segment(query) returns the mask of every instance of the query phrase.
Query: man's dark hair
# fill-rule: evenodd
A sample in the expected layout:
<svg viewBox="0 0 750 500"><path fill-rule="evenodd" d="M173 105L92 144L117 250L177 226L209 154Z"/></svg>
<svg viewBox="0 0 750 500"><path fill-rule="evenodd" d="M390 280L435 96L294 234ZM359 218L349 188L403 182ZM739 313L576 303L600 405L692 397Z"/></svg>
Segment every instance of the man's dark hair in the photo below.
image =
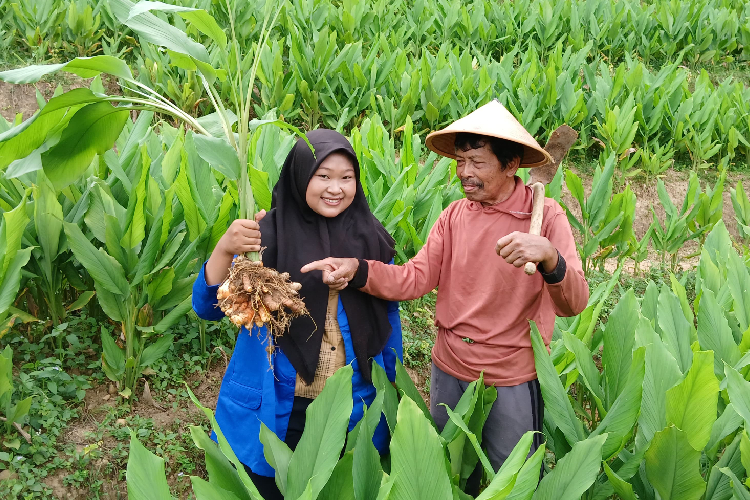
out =
<svg viewBox="0 0 750 500"><path fill-rule="evenodd" d="M519 158L519 163L523 161L524 148L520 143L494 137L471 133L463 132L456 134L455 141L455 149L466 152L472 149L478 149L483 147L488 143L492 151L498 159L501 165L501 169L505 170L510 162L517 157Z"/></svg>

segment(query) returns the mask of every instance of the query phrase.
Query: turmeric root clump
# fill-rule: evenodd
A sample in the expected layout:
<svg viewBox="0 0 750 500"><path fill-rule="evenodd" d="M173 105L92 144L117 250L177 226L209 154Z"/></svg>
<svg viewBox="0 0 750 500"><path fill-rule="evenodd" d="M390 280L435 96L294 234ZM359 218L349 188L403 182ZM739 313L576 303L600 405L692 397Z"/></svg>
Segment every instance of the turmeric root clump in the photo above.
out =
<svg viewBox="0 0 750 500"><path fill-rule="evenodd" d="M275 337L283 334L295 317L309 314L304 303L298 294L302 284L290 281L289 273L280 273L273 269L264 267L261 261L252 261L244 256L236 256L233 261L229 276L218 289L217 296L220 308L229 317L231 322L239 327L245 326L249 330L254 326L267 325Z"/></svg>

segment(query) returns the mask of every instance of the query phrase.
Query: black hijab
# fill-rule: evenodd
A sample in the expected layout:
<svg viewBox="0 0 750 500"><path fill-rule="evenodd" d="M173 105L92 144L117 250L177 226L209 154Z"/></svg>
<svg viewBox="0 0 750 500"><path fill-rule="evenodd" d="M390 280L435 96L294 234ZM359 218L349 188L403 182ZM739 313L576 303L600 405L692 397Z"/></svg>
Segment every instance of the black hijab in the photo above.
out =
<svg viewBox="0 0 750 500"><path fill-rule="evenodd" d="M394 241L381 224L371 213L361 185L359 164L353 148L344 136L333 130L319 129L305 134L315 150L314 155L304 140L299 139L286 158L273 194L271 210L260 223L262 243L266 248L263 254L264 265L290 274L292 280L303 284L300 293L312 317L299 317L291 323L290 330L277 338L277 343L305 382L312 383L317 368L327 309L329 288L322 280L320 270L304 274L299 271L305 264L329 257L349 257L389 262L395 254ZM387 314L387 302L347 286L339 293L349 321L353 348L363 376L368 382L371 378L369 360L382 351L391 333L391 327ZM353 163L356 180L356 193L351 205L335 218L327 218L316 213L308 205L305 197L308 183L324 159L334 152L347 154Z"/></svg>

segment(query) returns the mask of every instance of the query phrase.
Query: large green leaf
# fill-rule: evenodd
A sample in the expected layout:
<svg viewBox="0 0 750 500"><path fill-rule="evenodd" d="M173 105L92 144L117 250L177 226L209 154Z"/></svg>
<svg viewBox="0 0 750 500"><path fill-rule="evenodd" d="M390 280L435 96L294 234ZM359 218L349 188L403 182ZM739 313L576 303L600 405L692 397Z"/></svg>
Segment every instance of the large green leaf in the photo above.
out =
<svg viewBox="0 0 750 500"><path fill-rule="evenodd" d="M10 264L1 283L2 287L0 290L0 314L6 312L14 302L16 298L16 294L20 285L21 275L21 270L28 262L31 256L32 248L26 248L17 252Z"/></svg>
<svg viewBox="0 0 750 500"><path fill-rule="evenodd" d="M646 364L640 413L638 420L638 432L636 438L637 447L641 448L651 441L655 433L662 429L666 426L666 391L679 382L682 376L676 361L647 319L642 318L636 333L638 344L646 346Z"/></svg>
<svg viewBox="0 0 750 500"><path fill-rule="evenodd" d="M724 361L733 367L740 359L741 354L736 344L730 327L725 316L712 291L707 288L702 290L697 322L697 333L699 342L702 349L714 352L714 367L716 376L721 379L724 375Z"/></svg>
<svg viewBox="0 0 750 500"><path fill-rule="evenodd" d="M279 490L282 494L286 494L286 489L288 469L292 455L292 451L285 442L284 442L261 421L260 440L263 445L263 451L265 459L274 470L276 483Z"/></svg>
<svg viewBox="0 0 750 500"><path fill-rule="evenodd" d="M27 195L25 194L15 208L2 214L2 219L0 219L0 254L2 257L0 260L0 282L4 280L5 275L17 253L20 249L24 232L29 220L26 210L26 205ZM24 262L21 267L27 263ZM0 307L0 311L4 310Z"/></svg>
<svg viewBox="0 0 750 500"><path fill-rule="evenodd" d="M209 63L210 59L206 48L193 40L182 31L157 17L149 12L143 12L134 16L130 17L134 4L128 0L110 0L111 8L121 23L126 25L138 34L141 39L154 44L182 54L188 55L199 61Z"/></svg>
<svg viewBox="0 0 750 500"><path fill-rule="evenodd" d="M377 500L377 496L383 477L383 472L380 461L380 456L372 441L373 434L375 429L368 421L367 414L373 412L370 410L366 410L361 420L360 429L357 436L357 442L353 451L353 462L351 474L353 480L354 498L357 500ZM377 411L378 417L381 413Z"/></svg>
<svg viewBox="0 0 750 500"><path fill-rule="evenodd" d="M42 154L42 159L45 173L57 190L61 189L78 179L88 167L96 154L102 154L111 148L118 137L127 119L129 111L125 109L119 109L106 102L101 102L88 105L79 110L72 118L63 132L59 142L49 150Z"/></svg>
<svg viewBox="0 0 750 500"><path fill-rule="evenodd" d="M96 283L111 293L127 297L131 291L122 266L102 249L96 249L81 231L79 227L75 224L64 222L64 227L68 242L75 256L92 277Z"/></svg>
<svg viewBox="0 0 750 500"><path fill-rule="evenodd" d="M607 460L619 452L630 437L640 411L641 405L643 383L645 371L645 348L641 347L634 352L631 363L630 369L627 375L626 382L619 395L612 405L610 410L590 437L604 433L608 435L602 451L603 458Z"/></svg>
<svg viewBox="0 0 750 500"><path fill-rule="evenodd" d="M198 409L201 410L211 423L212 430L215 432L220 451L233 465L246 489L255 500L264 500L260 494L252 481L246 471L243 464L239 460L223 434L216 420L212 410L201 405L189 387L185 386L190 398Z"/></svg>
<svg viewBox="0 0 750 500"><path fill-rule="evenodd" d="M146 449L137 439L135 431L131 431L130 451L127 466L126 476L128 495L129 500L171 500L172 498L166 478L164 460Z"/></svg>
<svg viewBox="0 0 750 500"><path fill-rule="evenodd" d="M532 497L540 480L540 473L542 469L542 465L546 450L545 446L540 446L526 462L517 475L514 486L510 493L505 500L530 500Z"/></svg>
<svg viewBox="0 0 750 500"><path fill-rule="evenodd" d="M110 292L100 284L95 282L95 289L98 302L105 314L112 320L118 322L122 322L129 314L125 299L118 294L114 294Z"/></svg>
<svg viewBox="0 0 750 500"><path fill-rule="evenodd" d="M352 500L356 498L355 495L353 473L353 456L352 452L346 452L337 463L328 481L318 496L318 500ZM377 488L373 493L377 495L378 491Z"/></svg>
<svg viewBox="0 0 750 500"><path fill-rule="evenodd" d="M367 426L371 439L383 415L382 412L384 396L385 396L383 392L378 392L371 405L368 408L363 401L362 405L365 411L362 418L348 434L347 436L346 451L352 451L358 441L358 436L363 424L363 420L367 419Z"/></svg>
<svg viewBox="0 0 750 500"><path fill-rule="evenodd" d="M130 285L135 286L141 283L142 279L148 274L156 272L160 269L154 269L155 260L158 253L161 248L160 239L164 223L163 216L165 206L163 201L153 222L152 222L146 242L142 249Z"/></svg>
<svg viewBox="0 0 750 500"><path fill-rule="evenodd" d="M691 446L686 433L672 425L655 434L650 446L645 455L646 460L645 464L647 477L654 488L659 494L662 500L699 500L703 495L706 485L699 472L700 453Z"/></svg>
<svg viewBox="0 0 750 500"><path fill-rule="evenodd" d="M396 360L396 377L395 379L398 390L414 401L421 410L429 422L435 427L430 411L403 365L397 357Z"/></svg>
<svg viewBox="0 0 750 500"><path fill-rule="evenodd" d="M706 450L711 450L718 446L720 441L734 432L742 425L743 421L742 417L736 412L732 403L729 403L713 425L709 441L706 446Z"/></svg>
<svg viewBox="0 0 750 500"><path fill-rule="evenodd" d="M267 173L250 166L248 168L249 178L255 201L259 209L270 210L272 202L272 194L269 185L269 176Z"/></svg>
<svg viewBox="0 0 750 500"><path fill-rule="evenodd" d="M165 268L151 277L147 287L150 304L154 305L172 290L173 283L175 278L174 268Z"/></svg>
<svg viewBox="0 0 750 500"><path fill-rule="evenodd" d="M19 125L8 130L0 135L0 170L4 169L14 161L27 157L35 151L41 153L40 147L50 136L54 136L68 121L81 106L93 102L101 102L102 98L95 96L89 89L79 88L53 98L47 103L43 109Z"/></svg>
<svg viewBox="0 0 750 500"><path fill-rule="evenodd" d="M385 417L392 435L395 429L397 417L398 403L399 405L398 396L396 390L388 379L385 370L377 363L372 363L372 376L373 384L379 393L383 393L384 397L383 402L383 413Z"/></svg>
<svg viewBox="0 0 750 500"><path fill-rule="evenodd" d="M734 494L734 498L738 500L750 500L750 491L744 487L742 483L732 470L728 466L720 469L721 472L729 477L731 481Z"/></svg>
<svg viewBox="0 0 750 500"><path fill-rule="evenodd" d="M501 500L507 497L511 492L516 483L516 480L525 462L532 444L535 432L531 431L527 431L522 437L513 449L508 457L504 462L497 474L493 473L494 477L488 486L483 491L477 500Z"/></svg>
<svg viewBox="0 0 750 500"><path fill-rule="evenodd" d="M63 211L62 207L58 201L54 190L42 173L37 180L39 184L34 186L32 190L34 197L34 221L38 240L42 250L42 256L43 270L47 278L48 283L53 283L54 261L58 254L60 245L60 237L62 233Z"/></svg>
<svg viewBox="0 0 750 500"><path fill-rule="evenodd" d="M220 28L215 19L204 10L172 5L157 1L140 1L130 10L129 19L151 10L171 12L175 12L183 18L189 21L200 31L208 36L218 44L221 49L225 49L227 45L227 37L223 30Z"/></svg>
<svg viewBox="0 0 750 500"><path fill-rule="evenodd" d="M140 363L141 367L148 367L161 358L171 347L174 341L174 335L170 334L162 336L149 346L145 348L141 356Z"/></svg>
<svg viewBox="0 0 750 500"><path fill-rule="evenodd" d="M741 434L740 451L741 449L741 461L745 469L746 475L750 476L750 438L748 437L747 430L743 430Z"/></svg>
<svg viewBox="0 0 750 500"><path fill-rule="evenodd" d="M687 321L684 314L678 297L667 287L663 286L658 299L658 323L664 343L677 362L681 372L684 374L689 370L692 359L692 352L690 348L691 342L690 334L692 326Z"/></svg>
<svg viewBox="0 0 750 500"><path fill-rule="evenodd" d="M225 489L215 484L206 481L201 478L195 476L191 476L191 482L196 499L197 500L241 500L242 497L239 497L232 492Z"/></svg>
<svg viewBox="0 0 750 500"><path fill-rule="evenodd" d="M129 67L125 62L113 56L105 55L99 55L92 57L80 57L64 63L45 65L32 65L17 69L0 72L0 81L16 84L35 83L45 76L61 70L75 74L83 78L91 78L102 73L107 73L128 80L133 80Z"/></svg>
<svg viewBox="0 0 750 500"><path fill-rule="evenodd" d="M620 299L608 319L604 333L604 347L602 357L602 363L604 367L605 396L607 408L612 405L626 383L631 363L633 346L635 342L635 332L639 321L638 306L634 293L631 288Z"/></svg>
<svg viewBox="0 0 750 500"><path fill-rule="evenodd" d="M414 401L408 397L403 397L399 405L397 423L391 443L391 476L394 482L389 498L393 500L449 500L453 499L452 490L446 469L444 453L437 432Z"/></svg>
<svg viewBox="0 0 750 500"><path fill-rule="evenodd" d="M585 491L594 483L600 470L602 457L602 448L608 436L604 434L599 436L589 438L575 443L570 451L561 459L557 463L554 469L542 479L537 490L533 496L533 500L578 500Z"/></svg>
<svg viewBox="0 0 750 500"><path fill-rule="evenodd" d="M200 157L207 162L214 168L230 179L235 180L239 179L240 175L240 165L236 150L225 140L220 138L210 137L199 134L192 134L196 150Z"/></svg>
<svg viewBox="0 0 750 500"><path fill-rule="evenodd" d="M495 473L493 468L488 459L482 450L478 439L475 433L471 431L461 417L454 412L446 405L444 405L450 420L452 422L465 434L469 442L473 447L475 452L479 458L484 468L485 473L492 480L494 479ZM473 471L474 463L470 463L470 467ZM461 461L466 462L466 458Z"/></svg>
<svg viewBox="0 0 750 500"><path fill-rule="evenodd" d="M729 500L732 496L732 487L730 484L730 478L721 472L721 469L726 467L740 476L744 474L744 469L741 460L740 443L742 435L738 434L729 446L726 447L717 463L712 466L708 478L705 497L708 500Z"/></svg>
<svg viewBox="0 0 750 500"><path fill-rule="evenodd" d="M190 184L188 179L187 168L188 163L187 154L183 152L181 160L181 166L174 185L176 194L183 208L184 219L187 226L190 241L194 241L201 236L206 226L206 222L202 217L199 211L190 189Z"/></svg>
<svg viewBox="0 0 750 500"><path fill-rule="evenodd" d="M734 304L733 309L741 330L744 331L750 328L750 295L747 294L750 289L750 274L742 258L734 251L729 253L729 260L726 264L727 268L727 283L729 287ZM703 298L701 298L701 309L703 304Z"/></svg>
<svg viewBox="0 0 750 500"><path fill-rule="evenodd" d="M605 461L604 466L605 472L614 490L620 498L622 500L637 500L631 484L624 480L615 473Z"/></svg>
<svg viewBox="0 0 750 500"><path fill-rule="evenodd" d="M287 497L297 498L303 494L310 481L312 494L315 498L328 480L337 462L345 441L346 433L353 405L351 379L353 371L350 364L336 371L332 377L328 378L321 394L311 403L306 412L305 430L290 461L287 479Z"/></svg>
<svg viewBox="0 0 750 500"><path fill-rule="evenodd" d="M750 382L744 379L740 373L729 365L725 365L725 372L727 379L727 390L731 401L736 411L746 422L750 422Z"/></svg>
<svg viewBox="0 0 750 500"><path fill-rule="evenodd" d="M713 351L699 351L694 354L692 366L682 381L666 392L666 418L668 424L672 424L685 432L690 443L696 451L702 450L708 442L712 427L717 417L717 409L719 390L719 384L714 374Z"/></svg>
<svg viewBox="0 0 750 500"><path fill-rule="evenodd" d="M247 491L242 483L236 470L228 459L224 456L216 443L210 439L210 438L202 428L197 426L190 426L190 432L194 443L197 447L205 452L205 464L209 478L209 482L221 487L224 490L234 495L241 500L253 500Z"/></svg>
<svg viewBox="0 0 750 500"><path fill-rule="evenodd" d="M103 353L102 354L102 360L106 367L105 371L110 378L116 381L120 379L125 370L125 353L115 342L109 334L102 328L101 336Z"/></svg>
<svg viewBox="0 0 750 500"><path fill-rule="evenodd" d="M593 361L592 354L583 342L572 334L563 331L563 338L565 346L569 350L575 355L577 367L580 375L586 387L593 395L598 406L602 407L604 396L601 386L601 376Z"/></svg>
<svg viewBox="0 0 750 500"><path fill-rule="evenodd" d="M141 150L142 154L142 161L140 168L141 175L134 191L130 193L127 214L125 223L122 227L127 227L120 241L120 243L125 251L133 249L140 245L145 237L146 224L145 205L146 204L148 172L150 164L150 160L147 154L147 146L144 144Z"/></svg>
<svg viewBox="0 0 750 500"><path fill-rule="evenodd" d="M535 364L543 398L545 402L545 410L550 416L552 421L563 433L568 442L572 444L585 439L581 422L576 416L570 401L560 379L535 322L530 321L532 346L534 351Z"/></svg>
<svg viewBox="0 0 750 500"><path fill-rule="evenodd" d="M154 327L154 332L158 334L163 333L169 328L176 324L177 322L189 312L192 307L192 294L190 289L188 289L189 294L181 303L177 305L158 322Z"/></svg>

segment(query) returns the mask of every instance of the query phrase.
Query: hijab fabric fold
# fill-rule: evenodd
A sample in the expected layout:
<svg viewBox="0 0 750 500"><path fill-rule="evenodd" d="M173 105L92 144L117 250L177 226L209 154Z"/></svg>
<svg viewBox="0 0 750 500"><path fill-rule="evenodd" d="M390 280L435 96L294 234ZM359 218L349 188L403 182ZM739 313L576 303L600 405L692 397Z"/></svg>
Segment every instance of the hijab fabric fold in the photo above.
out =
<svg viewBox="0 0 750 500"><path fill-rule="evenodd" d="M369 209L360 180L360 168L355 152L346 138L334 130L319 129L305 134L314 148L314 154L304 140L300 139L288 154L273 192L271 210L260 223L262 243L265 248L262 257L264 265L290 274L292 280L302 284L301 293L311 317L299 317L292 322L289 330L275 340L303 380L308 384L312 382L317 368L327 308L329 286L323 283L320 270L302 274L299 270L307 263L329 257L346 257L390 262L395 254L394 241ZM387 302L347 286L339 292L349 323L354 352L363 376L367 381L371 380L370 359L382 351L391 333L391 327L387 313ZM320 165L329 155L336 152L347 154L352 162L356 179L356 193L351 205L333 219L316 214L308 205L305 196L309 182Z"/></svg>

